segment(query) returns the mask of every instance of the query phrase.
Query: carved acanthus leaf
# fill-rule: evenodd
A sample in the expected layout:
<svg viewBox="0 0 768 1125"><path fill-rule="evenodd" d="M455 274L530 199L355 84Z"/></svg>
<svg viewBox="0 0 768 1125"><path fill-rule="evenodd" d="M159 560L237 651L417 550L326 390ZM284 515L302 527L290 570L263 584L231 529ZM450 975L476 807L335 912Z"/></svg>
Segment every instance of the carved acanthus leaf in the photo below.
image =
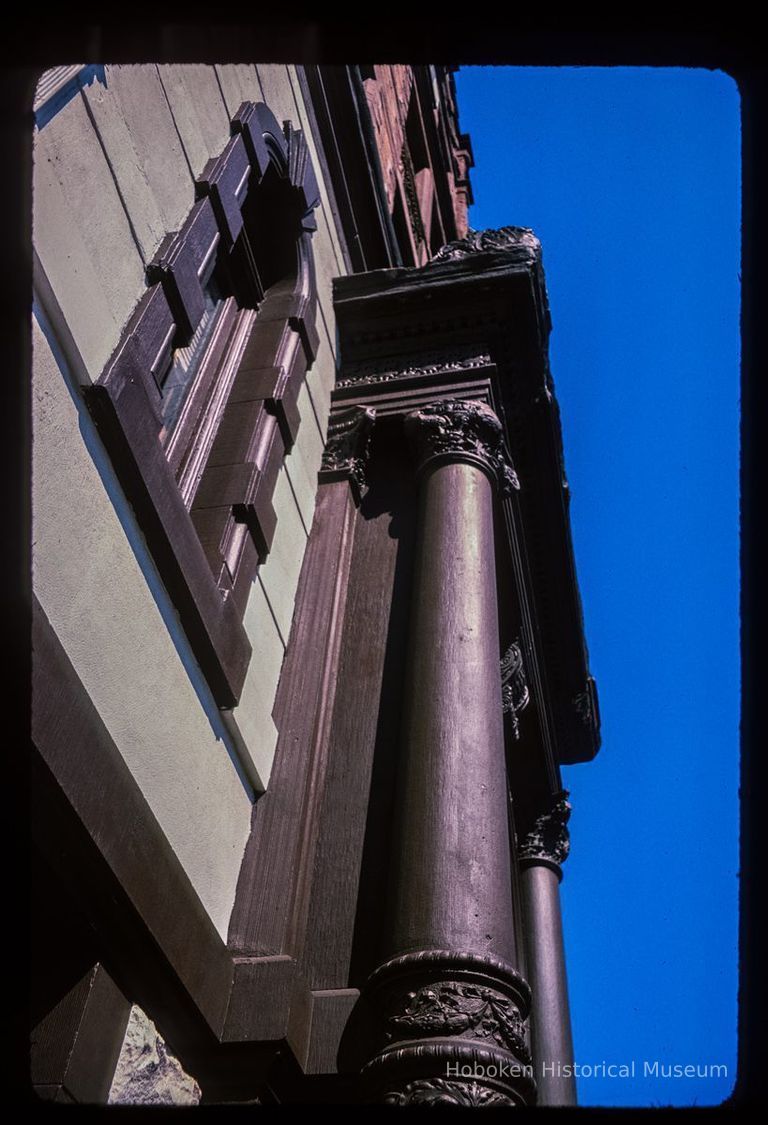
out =
<svg viewBox="0 0 768 1125"><path fill-rule="evenodd" d="M490 364L490 356L485 354L453 358L436 358L435 360L382 371L372 371L368 368L363 368L359 374L354 373L336 383L336 387L341 388L355 385L366 385L421 376L447 374L453 372L484 367Z"/></svg>
<svg viewBox="0 0 768 1125"><path fill-rule="evenodd" d="M514 642L502 658L500 664L502 688L502 712L510 715L513 733L515 740L520 738L518 715L527 707L530 700L530 695L526 680L521 649L519 643Z"/></svg>
<svg viewBox="0 0 768 1125"><path fill-rule="evenodd" d="M465 238L446 243L430 260L435 262L459 259L474 254L492 251L508 250L523 247L534 254L539 254L541 249L540 241L531 229L513 226L506 226L501 228L476 231L470 228Z"/></svg>
<svg viewBox="0 0 768 1125"><path fill-rule="evenodd" d="M415 1080L408 1084L400 1091L391 1091L384 1096L384 1104L397 1105L450 1105L466 1107L493 1106L511 1106L515 1104L512 1099L499 1091L483 1085L474 1080L463 1082L437 1078Z"/></svg>
<svg viewBox="0 0 768 1125"><path fill-rule="evenodd" d="M502 494L507 495L513 489L520 489L519 480L506 455L502 426L497 416L489 406L481 402L457 399L436 401L412 412L405 419L406 432L415 445L421 464L437 456L452 455L461 461L461 454L468 454L485 465L497 479Z"/></svg>
<svg viewBox="0 0 768 1125"><path fill-rule="evenodd" d="M563 790L552 798L552 804L535 819L533 825L518 843L518 858L522 860L546 860L553 863L562 864L569 854L570 842L567 824L571 811L571 806L567 799L568 792Z"/></svg>
<svg viewBox="0 0 768 1125"><path fill-rule="evenodd" d="M526 1062L530 1061L530 1053L525 1040L525 1026L519 1010L509 998L486 986L447 981L439 981L424 986L417 991L406 994L407 1006L398 1014L390 1016L388 1038L400 1038L404 1035L417 1037L438 1036L456 1036L478 1040L491 1039Z"/></svg>
<svg viewBox="0 0 768 1125"><path fill-rule="evenodd" d="M369 453L372 429L375 418L375 409L368 407L354 406L334 413L329 421L328 438L322 459L320 475L328 479L338 479L345 476L350 478L361 494L365 485L365 469Z"/></svg>

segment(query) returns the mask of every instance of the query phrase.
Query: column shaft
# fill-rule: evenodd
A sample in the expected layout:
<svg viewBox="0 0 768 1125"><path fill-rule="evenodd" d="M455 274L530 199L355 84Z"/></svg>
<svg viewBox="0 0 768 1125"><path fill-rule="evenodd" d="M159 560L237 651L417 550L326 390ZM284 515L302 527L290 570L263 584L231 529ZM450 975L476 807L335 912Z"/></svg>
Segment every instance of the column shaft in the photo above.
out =
<svg viewBox="0 0 768 1125"><path fill-rule="evenodd" d="M521 872L526 924L527 969L532 992L531 1029L536 1078L539 1091L539 1105L576 1105L576 1088L573 1073L573 1049L567 987L559 892L559 877L553 866L533 862Z"/></svg>
<svg viewBox="0 0 768 1125"><path fill-rule="evenodd" d="M509 864L507 804L503 736L493 532L493 483L482 469L470 464L442 463L427 469L420 486L420 536L415 577L400 792L399 860L392 915L392 954L419 949L457 949L515 959Z"/></svg>
<svg viewBox="0 0 768 1125"><path fill-rule="evenodd" d="M494 538L494 489L516 486L516 478L504 458L500 421L485 404L458 400L432 403L408 416L405 429L415 444L419 469L419 523L410 629L387 941L388 960L374 971L366 985L367 1002L377 1015L374 1052L362 1070L370 1079L372 1096L397 1104L512 1105L534 1102L535 1090L524 1022L530 1003L529 988L516 969L500 670Z"/></svg>

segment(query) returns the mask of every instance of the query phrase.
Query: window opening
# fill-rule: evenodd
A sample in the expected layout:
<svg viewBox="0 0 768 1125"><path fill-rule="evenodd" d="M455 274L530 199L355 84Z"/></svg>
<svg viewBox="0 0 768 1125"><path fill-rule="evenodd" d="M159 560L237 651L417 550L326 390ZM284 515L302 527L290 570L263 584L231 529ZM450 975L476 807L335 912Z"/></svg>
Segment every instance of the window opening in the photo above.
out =
<svg viewBox="0 0 768 1125"><path fill-rule="evenodd" d="M205 306L203 315L188 345L174 350L169 366L160 383L162 398L161 412L163 423L162 440L173 433L187 395L193 383L224 307L224 299L212 277L204 290Z"/></svg>

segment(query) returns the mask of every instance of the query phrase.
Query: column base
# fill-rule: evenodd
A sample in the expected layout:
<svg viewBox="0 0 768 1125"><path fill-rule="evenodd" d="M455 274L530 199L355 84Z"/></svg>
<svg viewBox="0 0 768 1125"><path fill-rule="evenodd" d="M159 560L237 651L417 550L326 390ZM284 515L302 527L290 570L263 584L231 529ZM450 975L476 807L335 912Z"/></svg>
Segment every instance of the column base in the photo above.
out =
<svg viewBox="0 0 768 1125"><path fill-rule="evenodd" d="M536 1088L525 1023L530 1007L530 990L524 979L509 963L490 955L439 950L424 950L398 956L376 969L363 989L368 1005L376 1014L376 1052L361 1069L368 1082L372 1100L395 1104L521 1105L536 1103Z"/></svg>

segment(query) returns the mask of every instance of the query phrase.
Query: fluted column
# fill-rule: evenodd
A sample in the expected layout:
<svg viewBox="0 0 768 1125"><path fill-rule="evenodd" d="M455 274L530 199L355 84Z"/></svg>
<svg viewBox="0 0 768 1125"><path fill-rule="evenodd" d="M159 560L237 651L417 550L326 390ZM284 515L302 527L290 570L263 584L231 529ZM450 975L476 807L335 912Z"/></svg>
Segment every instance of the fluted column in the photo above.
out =
<svg viewBox="0 0 768 1125"><path fill-rule="evenodd" d="M520 864L526 934L527 965L533 995L531 1021L533 1055L541 1105L576 1105L576 1089L573 1074L573 1053L559 892L559 884L562 877L561 866L570 851L567 821L571 811L565 791L553 796L550 806L541 813L518 843L518 859Z"/></svg>
<svg viewBox="0 0 768 1125"><path fill-rule="evenodd" d="M454 400L429 404L406 417L405 430L416 452L419 478L419 535L414 581L396 823L395 868L389 904L388 960L373 973L364 991L378 1018L379 1036L374 1055L364 1068L372 1095L397 1104L448 1103L463 1105L525 1104L536 1100L524 1025L530 1001L528 986L517 970L512 906L494 544L494 492L517 486L517 480L504 455L501 424L485 403Z"/></svg>

